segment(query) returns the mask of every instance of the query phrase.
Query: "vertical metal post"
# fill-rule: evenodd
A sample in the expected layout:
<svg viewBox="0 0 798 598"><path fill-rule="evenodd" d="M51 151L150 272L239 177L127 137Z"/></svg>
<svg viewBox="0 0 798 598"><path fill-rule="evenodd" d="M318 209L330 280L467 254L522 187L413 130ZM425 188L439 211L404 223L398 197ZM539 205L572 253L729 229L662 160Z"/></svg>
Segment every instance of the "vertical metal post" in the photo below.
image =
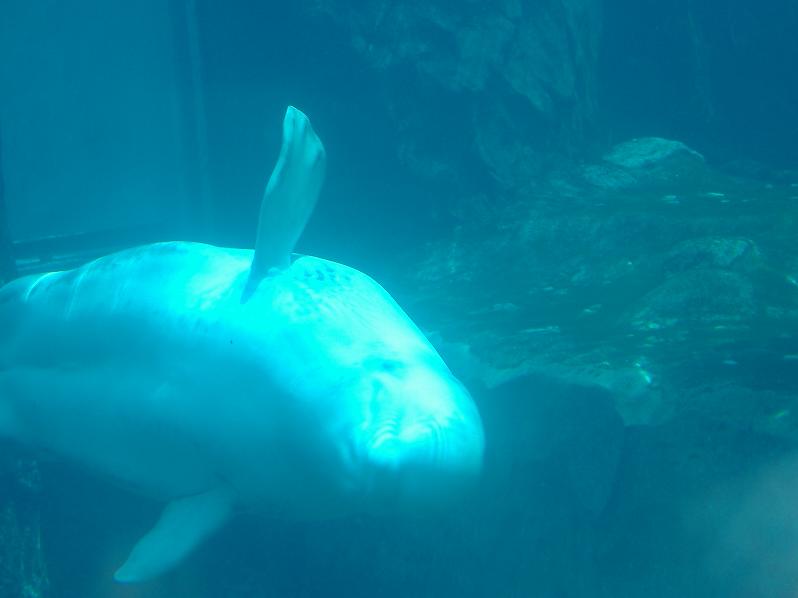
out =
<svg viewBox="0 0 798 598"><path fill-rule="evenodd" d="M200 35L198 17L198 8L195 0L171 0L170 9L173 26L177 80L181 103L184 156L186 163L187 190L188 198L185 217L192 230L191 236L196 237L198 231L203 236L212 235L213 209L210 187L208 137L202 70Z"/></svg>
<svg viewBox="0 0 798 598"><path fill-rule="evenodd" d="M2 129L0 126L0 283L7 281L15 277L16 273L16 268L8 223L5 196L5 190L3 172Z"/></svg>

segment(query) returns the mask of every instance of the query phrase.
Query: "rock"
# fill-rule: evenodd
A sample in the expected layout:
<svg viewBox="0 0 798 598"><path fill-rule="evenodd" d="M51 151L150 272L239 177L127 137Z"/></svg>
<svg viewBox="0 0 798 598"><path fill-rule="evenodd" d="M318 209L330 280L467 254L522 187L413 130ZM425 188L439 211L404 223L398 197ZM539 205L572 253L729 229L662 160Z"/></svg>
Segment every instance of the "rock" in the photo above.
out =
<svg viewBox="0 0 798 598"><path fill-rule="evenodd" d="M594 596L597 586L593 547L597 539L593 532L608 506L614 488L625 437L623 425L613 407L612 396L601 388L570 383L545 375L533 374L516 378L488 391L478 391L476 395L485 423L486 437L491 438L486 454L485 475L473 517L478 523L467 540L468 552L479 556L479 577L488 576L490 590L482 589L482 594L559 596Z"/></svg>
<svg viewBox="0 0 798 598"><path fill-rule="evenodd" d="M0 596L27 598L43 598L48 595L49 585L46 565L41 543L38 495L39 491L39 474L35 463L29 460L5 455L0 463Z"/></svg>
<svg viewBox="0 0 798 598"><path fill-rule="evenodd" d="M653 137L630 140L616 145L605 155L600 163L586 166L582 174L588 183L604 190L622 190L669 187L676 188L696 183L706 176L707 168L703 156L680 142Z"/></svg>
<svg viewBox="0 0 798 598"><path fill-rule="evenodd" d="M400 137L400 156L424 176L447 177L447 182L477 181L488 176L504 188L525 188L553 158L585 148L594 125L596 97L595 71L601 22L601 8L598 0L550 0L540 3L525 3L515 0L486 3L471 0L454 5L440 0L370 0L350 6L327 0L305 0L299 4L308 14L329 20L331 26L342 29L388 91L384 96Z"/></svg>
<svg viewBox="0 0 798 598"><path fill-rule="evenodd" d="M632 326L638 330L653 331L682 327L695 330L695 326L704 327L730 326L737 329L750 327L752 318L757 312L753 281L739 274L718 269L699 269L673 275L643 298L631 319Z"/></svg>
<svg viewBox="0 0 798 598"><path fill-rule="evenodd" d="M798 329L798 263L792 250L797 209L792 185L774 186L717 172L682 144L663 142L609 152L614 172L654 172L663 186L614 188L586 184L582 174L561 170L552 190L521 196L458 226L450 237L426 246L407 288L413 289L416 312L424 315L444 341L461 349L451 360L484 384L495 385L524 373L544 372L568 382L601 386L611 392L616 408L626 425L661 425L691 409L713 417L718 412L708 404L685 404L682 399L698 384L732 380L741 388L798 389L793 372L798 346L793 340ZM671 172L690 172L685 163L697 173L690 181ZM773 434L787 419L760 428ZM630 181L644 180L636 174Z"/></svg>
<svg viewBox="0 0 798 598"><path fill-rule="evenodd" d="M764 281L754 282L753 275L766 270L762 256L754 242L750 239L730 237L698 237L681 242L662 258L663 281L639 300L629 321L633 328L656 335L666 330L681 330L682 334L695 333L702 329L712 328L718 330L728 328L739 331L755 326L753 319L758 316L762 309L756 297L756 287L763 287Z"/></svg>
<svg viewBox="0 0 798 598"><path fill-rule="evenodd" d="M649 370L650 366L641 359L628 364L622 363L614 365L606 364L602 367L592 367L580 369L569 374L573 377L581 379L585 383L597 385L609 391L614 401L614 406L626 426L647 425L659 425L669 420L673 415L673 408L668 402L661 386L660 377Z"/></svg>
<svg viewBox="0 0 798 598"><path fill-rule="evenodd" d="M633 139L616 145L604 157L604 161L629 170L658 169L672 163L677 164L683 162L704 167L704 157L681 142L655 137Z"/></svg>
<svg viewBox="0 0 798 598"><path fill-rule="evenodd" d="M602 521L602 546L598 557L605 596L660 597L744 596L754 598L786 598L793 595L798 568L794 555L798 549L798 534L793 507L797 498L798 463L795 458L795 444L750 429L741 418L729 421L701 416L694 410L664 425L629 428L611 505ZM727 394L728 389L718 392L711 390L710 404L721 405L728 416L740 405L750 413L762 397L750 392L743 404L736 401L745 397ZM705 397L701 392L692 392L689 401L694 407L702 404Z"/></svg>
<svg viewBox="0 0 798 598"><path fill-rule="evenodd" d="M681 272L698 268L717 268L734 270L740 272L750 272L755 269L762 267L762 256L757 246L751 239L742 238L704 237L685 241L676 246L665 258L664 267L667 273Z"/></svg>

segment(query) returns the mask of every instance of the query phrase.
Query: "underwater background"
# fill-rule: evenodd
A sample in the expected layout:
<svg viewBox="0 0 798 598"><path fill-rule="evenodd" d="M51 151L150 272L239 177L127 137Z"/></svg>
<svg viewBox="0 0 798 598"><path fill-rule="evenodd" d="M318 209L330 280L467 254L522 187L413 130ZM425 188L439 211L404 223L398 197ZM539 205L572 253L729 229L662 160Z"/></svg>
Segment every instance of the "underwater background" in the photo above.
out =
<svg viewBox="0 0 798 598"><path fill-rule="evenodd" d="M329 153L326 187L297 250L352 265L378 279L428 335L479 403L487 437L485 471L477 491L445 512L397 518L362 517L311 523L240 517L171 574L139 586L114 585L111 574L157 517L161 507L65 465L0 444L0 598L309 596L781 597L798 595L798 121L798 5L790 0L671 0L460 0L298 0L294 2L178 0L125 3L3 0L0 6L0 278L70 266L123 247L154 240L181 239L252 248L262 190L278 151L284 106L294 104L310 116Z"/></svg>

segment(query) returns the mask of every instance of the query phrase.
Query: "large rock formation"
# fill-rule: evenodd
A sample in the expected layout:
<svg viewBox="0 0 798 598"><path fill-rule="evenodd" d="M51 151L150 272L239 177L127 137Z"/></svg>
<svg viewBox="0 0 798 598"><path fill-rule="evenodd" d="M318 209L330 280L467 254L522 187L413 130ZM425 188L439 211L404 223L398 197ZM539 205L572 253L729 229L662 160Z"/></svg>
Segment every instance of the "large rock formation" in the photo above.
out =
<svg viewBox="0 0 798 598"><path fill-rule="evenodd" d="M749 596L758 598L791 596L798 578L797 535L792 506L797 496L798 396L798 279L793 247L798 216L798 172L781 184L767 184L722 174L681 143L646 138L619 144L597 162L556 172L547 187L462 224L449 238L430 245L417 255L421 264L408 284L418 299L408 308L436 326L436 336L454 369L495 385L522 372L543 371L567 381L596 384L610 390L627 430L610 498L597 525L579 537L594 551L576 567L585 584L558 588L562 596ZM555 584L558 559L554 558L539 579ZM526 400L545 403L545 390L535 383ZM590 464L606 472L606 456L596 450ZM510 452L534 455L530 441ZM524 510L524 525L534 531L533 514ZM533 417L557 425L550 411ZM508 408L522 420L524 408L516 404ZM535 427L525 426L524 431L537 438ZM570 413L575 420L585 414L579 409ZM502 425L513 436L519 430ZM568 468L560 454L555 461ZM561 549L555 541L547 549Z"/></svg>
<svg viewBox="0 0 798 598"><path fill-rule="evenodd" d="M548 0L536 3L510 0L489 3L472 1L453 4L437 0L369 1L343 5L327 0L306 0L302 4L310 14L325 16L334 27L344 29L356 51L366 60L386 89L385 99L401 134L401 157L419 173L461 182L488 175L502 186L513 189L524 187L558 156L584 147L595 121L595 76L601 20L598 0Z"/></svg>
<svg viewBox="0 0 798 598"><path fill-rule="evenodd" d="M770 375L756 384L784 392L784 372L798 351L790 339L798 327L798 293L791 247L795 222L794 185L766 185L723 175L705 165L701 157L681 144L647 139L618 145L600 162L553 175L548 191L519 199L460 226L450 238L424 248L423 265L416 273L414 287L420 290L416 309L429 315L444 339L467 345L487 362L475 368L489 384L525 369L560 370L567 378L596 382L614 391L627 424L667 421L682 409L704 408L684 401L686 389L723 380L749 381L758 367Z"/></svg>

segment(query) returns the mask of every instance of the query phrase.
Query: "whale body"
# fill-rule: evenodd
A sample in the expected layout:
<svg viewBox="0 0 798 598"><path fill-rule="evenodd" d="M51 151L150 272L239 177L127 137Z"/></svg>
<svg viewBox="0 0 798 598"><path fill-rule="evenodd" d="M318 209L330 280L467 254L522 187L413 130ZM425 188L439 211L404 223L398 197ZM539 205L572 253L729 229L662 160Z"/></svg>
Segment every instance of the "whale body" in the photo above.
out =
<svg viewBox="0 0 798 598"><path fill-rule="evenodd" d="M291 253L314 207L324 177L325 151L305 115L290 106L283 122L283 147L264 194L255 250L221 248L198 243L168 242L139 247L106 256L73 270L40 274L18 279L0 289L0 436L54 453L139 492L167 503L157 524L136 545L114 577L121 582L139 582L168 571L239 510L302 519L422 507L451 499L476 479L481 468L484 443L482 425L475 404L422 333L385 290L365 274L336 262Z"/></svg>

